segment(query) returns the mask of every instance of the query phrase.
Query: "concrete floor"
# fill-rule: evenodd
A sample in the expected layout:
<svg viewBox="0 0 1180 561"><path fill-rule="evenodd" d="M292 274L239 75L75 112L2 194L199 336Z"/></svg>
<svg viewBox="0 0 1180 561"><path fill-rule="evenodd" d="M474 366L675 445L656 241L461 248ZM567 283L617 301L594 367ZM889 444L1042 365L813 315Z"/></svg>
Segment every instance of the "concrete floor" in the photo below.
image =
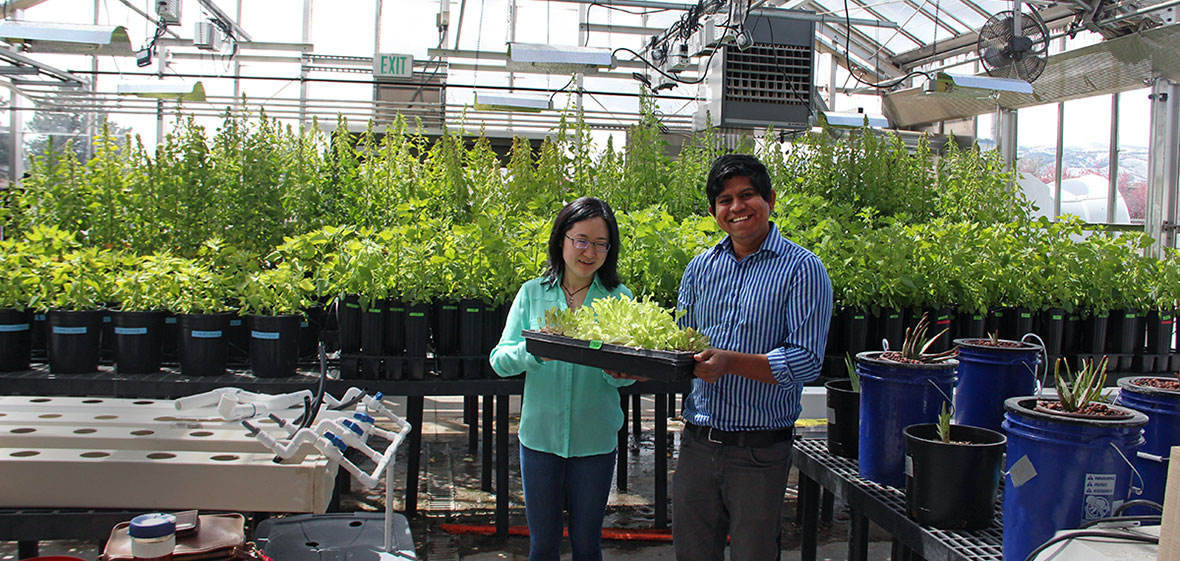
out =
<svg viewBox="0 0 1180 561"><path fill-rule="evenodd" d="M430 561L468 560L472 561L527 560L529 538L522 536L498 537L466 534L456 535L443 530L442 524L489 526L494 523L495 495L480 489L481 453L469 454L467 428L463 421L463 402L461 397L426 398L423 423L422 470L419 482L419 515L409 520L419 558ZM654 469L653 396L643 397L643 433L629 437L627 449L620 454L620 460L628 463L628 491L612 490L605 526L609 528L650 529L654 523ZM653 560L674 559L670 541L628 541L608 540L604 542L604 560ZM834 522L821 526L819 560L846 560L847 515L837 504ZM510 443L510 523L514 526L525 526L514 424ZM342 510L381 512L384 507L384 490L381 486L368 490L355 485L342 499ZM794 523L795 501L793 473L784 508L783 538L784 546L783 559L798 559L799 527ZM41 555L69 555L94 560L100 552L100 544L70 541L41 542ZM880 532L874 532L869 555L871 561L889 560L890 544ZM394 494L396 510L404 508L405 454L400 452ZM680 423L670 419L669 472L674 471ZM0 561L16 560L16 543L0 541ZM510 415L513 423L519 419L519 397L513 397ZM404 397L394 409L399 415L405 412Z"/></svg>

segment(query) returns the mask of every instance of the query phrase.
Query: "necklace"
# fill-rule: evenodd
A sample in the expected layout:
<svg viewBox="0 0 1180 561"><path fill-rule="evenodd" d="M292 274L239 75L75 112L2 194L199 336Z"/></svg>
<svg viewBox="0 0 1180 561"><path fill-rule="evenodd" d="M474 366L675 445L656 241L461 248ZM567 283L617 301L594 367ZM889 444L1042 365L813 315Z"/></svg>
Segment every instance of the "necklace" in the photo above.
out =
<svg viewBox="0 0 1180 561"><path fill-rule="evenodd" d="M572 308L574 305L574 296L583 291L583 290L587 290L590 284L587 285L577 290L570 292L562 283L561 287L563 291L566 295L567 305Z"/></svg>

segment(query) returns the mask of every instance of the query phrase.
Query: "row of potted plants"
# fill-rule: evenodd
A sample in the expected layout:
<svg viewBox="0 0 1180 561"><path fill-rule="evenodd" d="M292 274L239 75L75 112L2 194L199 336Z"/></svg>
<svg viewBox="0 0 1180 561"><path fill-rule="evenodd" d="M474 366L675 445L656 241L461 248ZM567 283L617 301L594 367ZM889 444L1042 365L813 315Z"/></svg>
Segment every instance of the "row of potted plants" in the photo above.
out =
<svg viewBox="0 0 1180 561"><path fill-rule="evenodd" d="M1164 495L1167 450L1180 443L1180 379L1137 376L1119 380L1118 400L1112 403L1106 389L1107 358L1083 361L1075 373L1063 359L1055 362L1053 378L1055 391L1050 398L1035 388L1041 345L995 338L957 339L953 350L931 353L932 342L947 332L932 333L928 316L907 330L901 350L864 352L846 360L850 379L829 382L829 451L857 459L861 477L882 484L905 488L908 513L919 522L941 528L972 530L992 526L999 482L1004 480L1004 558L1023 559L1059 531L1117 514L1133 493L1160 504ZM1132 490L1132 471L1141 485ZM1126 514L1150 514L1134 507Z"/></svg>

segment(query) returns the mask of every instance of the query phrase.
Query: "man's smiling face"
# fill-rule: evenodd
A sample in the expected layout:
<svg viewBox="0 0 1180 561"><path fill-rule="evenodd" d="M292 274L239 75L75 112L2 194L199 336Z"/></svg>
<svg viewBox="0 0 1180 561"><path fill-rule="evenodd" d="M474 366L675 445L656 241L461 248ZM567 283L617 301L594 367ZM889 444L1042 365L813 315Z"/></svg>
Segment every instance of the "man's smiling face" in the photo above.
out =
<svg viewBox="0 0 1180 561"><path fill-rule="evenodd" d="M721 229L727 233L735 244L742 246L760 245L769 231L769 216L774 207L775 193L772 189L769 201L763 198L747 176L735 176L724 181L722 191L716 198L710 210Z"/></svg>

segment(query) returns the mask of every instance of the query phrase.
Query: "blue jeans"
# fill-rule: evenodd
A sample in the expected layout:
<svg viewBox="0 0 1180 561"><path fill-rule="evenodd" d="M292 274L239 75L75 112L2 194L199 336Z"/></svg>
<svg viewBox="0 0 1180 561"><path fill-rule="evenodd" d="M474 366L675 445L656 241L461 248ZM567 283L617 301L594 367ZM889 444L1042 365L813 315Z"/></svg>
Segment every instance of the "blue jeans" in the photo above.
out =
<svg viewBox="0 0 1180 561"><path fill-rule="evenodd" d="M617 451L593 456L564 458L553 454L532 450L522 445L520 449L520 461L524 495L530 539L529 561L558 561L563 527L563 508L568 502L570 543L574 561L601 561L601 532Z"/></svg>

